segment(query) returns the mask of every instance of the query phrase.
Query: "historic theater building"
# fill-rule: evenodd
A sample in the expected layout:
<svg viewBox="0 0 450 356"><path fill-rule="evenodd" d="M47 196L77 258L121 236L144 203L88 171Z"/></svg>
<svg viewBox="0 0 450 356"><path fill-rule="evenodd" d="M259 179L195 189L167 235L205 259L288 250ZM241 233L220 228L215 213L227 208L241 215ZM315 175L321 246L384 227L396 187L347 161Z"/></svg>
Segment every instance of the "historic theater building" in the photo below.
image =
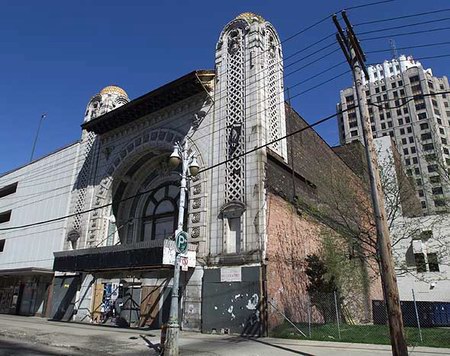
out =
<svg viewBox="0 0 450 356"><path fill-rule="evenodd" d="M54 250L51 318L102 323L106 308L114 304L123 324L158 327L167 321L172 287L174 244L173 237L177 222L180 191L180 172L169 167L168 160L176 142L184 143L195 154L200 167L199 175L189 178L183 229L189 234L189 252L180 279L180 322L183 329L216 332L261 334L283 321L280 310L294 321L304 321L308 282L305 272L305 257L320 250L323 233L339 237L334 206L341 188L353 217L361 225L368 224L364 180L331 149L284 100L282 49L274 26L254 13L243 13L227 24L220 35L215 51L215 70L195 70L132 101L121 87L110 86L103 89L88 102L83 124L66 222L60 250ZM365 321L370 320L371 299L380 297L380 288L377 278L366 278L371 281L361 292L348 298ZM372 273L367 261L361 258L356 267L369 277ZM295 132L287 140L284 135ZM352 195L345 190L352 186Z"/></svg>

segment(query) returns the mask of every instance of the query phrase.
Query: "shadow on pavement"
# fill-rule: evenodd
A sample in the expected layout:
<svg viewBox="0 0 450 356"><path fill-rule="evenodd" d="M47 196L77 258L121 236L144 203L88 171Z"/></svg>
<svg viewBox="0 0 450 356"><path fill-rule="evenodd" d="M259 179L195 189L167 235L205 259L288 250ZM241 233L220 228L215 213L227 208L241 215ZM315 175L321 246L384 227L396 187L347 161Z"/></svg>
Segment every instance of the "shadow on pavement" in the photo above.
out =
<svg viewBox="0 0 450 356"><path fill-rule="evenodd" d="M149 348L154 350L159 353L161 352L161 344L159 343L154 344L144 335L139 335L146 343L146 344Z"/></svg>
<svg viewBox="0 0 450 356"><path fill-rule="evenodd" d="M315 355L311 354L295 350L283 346L272 344L269 342L262 339L250 338L247 339L258 343L260 343L269 346L296 354L307 356L313 356Z"/></svg>
<svg viewBox="0 0 450 356"><path fill-rule="evenodd" d="M4 356L17 355L25 355L29 356L46 355L51 356L56 355L60 356L63 355L67 355L68 353L53 352L48 350L42 350L41 345L30 345L22 344L12 341L0 340L0 355Z"/></svg>

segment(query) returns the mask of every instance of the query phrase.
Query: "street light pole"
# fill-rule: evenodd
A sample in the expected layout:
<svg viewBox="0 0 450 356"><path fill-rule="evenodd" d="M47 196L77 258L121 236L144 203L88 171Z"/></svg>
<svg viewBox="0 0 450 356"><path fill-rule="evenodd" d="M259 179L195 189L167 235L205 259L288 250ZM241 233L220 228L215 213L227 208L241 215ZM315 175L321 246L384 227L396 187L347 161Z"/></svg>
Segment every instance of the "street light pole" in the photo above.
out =
<svg viewBox="0 0 450 356"><path fill-rule="evenodd" d="M178 218L178 224L175 233L176 237L183 229L184 215L184 211L187 188L187 180L192 176L197 175L199 167L194 153L188 153L187 140L185 140L182 144L176 143L172 155L170 156L169 163L175 169L180 163L182 164ZM179 300L180 259L179 253L175 251L174 273L171 300L170 314L168 323L166 344L164 349L167 356L179 356L179 345L178 341L179 333L179 322L178 318Z"/></svg>
<svg viewBox="0 0 450 356"><path fill-rule="evenodd" d="M41 127L42 123L42 122L46 117L47 116L44 112L44 114L42 114L39 122L37 131L35 137L34 141L30 158L30 163L33 159L33 158L37 142Z"/></svg>

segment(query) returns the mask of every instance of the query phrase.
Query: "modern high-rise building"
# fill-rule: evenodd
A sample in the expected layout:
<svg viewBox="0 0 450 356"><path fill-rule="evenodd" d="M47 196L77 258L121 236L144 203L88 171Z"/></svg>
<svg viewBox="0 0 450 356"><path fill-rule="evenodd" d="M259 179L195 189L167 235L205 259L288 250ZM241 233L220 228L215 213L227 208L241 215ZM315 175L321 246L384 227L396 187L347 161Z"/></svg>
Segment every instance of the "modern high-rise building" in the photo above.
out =
<svg viewBox="0 0 450 356"><path fill-rule="evenodd" d="M403 55L398 58L368 67L369 80L364 82L370 116L373 137L391 136L395 142L400 152L406 173L415 181L416 189L424 214L430 214L444 212L449 210L450 186L449 176L450 158L449 146L450 136L450 94L439 94L449 91L449 83L447 77L434 77L431 69L424 69L421 63ZM341 145L357 140L363 142L361 125L358 109L351 109L338 116L338 124ZM355 86L340 91L340 102L337 106L338 111L346 110L356 104Z"/></svg>

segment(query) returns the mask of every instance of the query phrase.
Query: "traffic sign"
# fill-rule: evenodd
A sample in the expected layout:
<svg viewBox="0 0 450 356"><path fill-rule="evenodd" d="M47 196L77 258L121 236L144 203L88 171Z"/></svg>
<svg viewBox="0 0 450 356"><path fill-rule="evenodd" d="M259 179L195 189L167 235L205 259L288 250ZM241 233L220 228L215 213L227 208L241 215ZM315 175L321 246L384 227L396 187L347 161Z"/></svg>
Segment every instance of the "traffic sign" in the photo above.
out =
<svg viewBox="0 0 450 356"><path fill-rule="evenodd" d="M183 271L188 271L188 258L187 256L185 257L183 255L180 259L182 272Z"/></svg>
<svg viewBox="0 0 450 356"><path fill-rule="evenodd" d="M183 254L187 251L188 245L188 235L186 232L182 231L180 231L176 236L176 241L175 239L176 245L176 251L181 254Z"/></svg>

